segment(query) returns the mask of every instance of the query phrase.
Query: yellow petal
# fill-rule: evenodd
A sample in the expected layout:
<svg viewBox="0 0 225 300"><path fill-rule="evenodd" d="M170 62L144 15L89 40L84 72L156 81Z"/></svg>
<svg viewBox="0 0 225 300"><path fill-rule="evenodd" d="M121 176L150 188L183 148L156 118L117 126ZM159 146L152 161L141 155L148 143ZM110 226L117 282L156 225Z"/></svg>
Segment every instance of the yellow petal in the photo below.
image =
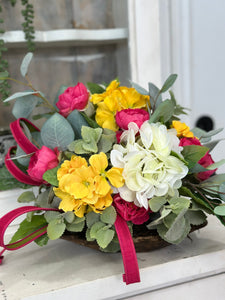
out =
<svg viewBox="0 0 225 300"><path fill-rule="evenodd" d="M97 174L101 174L106 169L108 165L108 161L107 157L105 153L101 152L100 154L96 154L91 156L89 160L90 165L94 168L94 170Z"/></svg>
<svg viewBox="0 0 225 300"><path fill-rule="evenodd" d="M73 211L73 210L75 206L75 200L72 196L67 193L64 192L57 188L52 189L54 190L55 195L61 199L63 200L60 202L59 209L61 209L66 212L69 211Z"/></svg>
<svg viewBox="0 0 225 300"><path fill-rule="evenodd" d="M100 176L96 176L95 179L95 193L101 195L101 196L105 196L111 189L111 188L108 182L105 177Z"/></svg>
<svg viewBox="0 0 225 300"><path fill-rule="evenodd" d="M117 187L122 187L124 184L124 179L122 175L123 170L122 168L118 168L114 167L112 168L106 172L106 175L110 182L113 186L119 188Z"/></svg>

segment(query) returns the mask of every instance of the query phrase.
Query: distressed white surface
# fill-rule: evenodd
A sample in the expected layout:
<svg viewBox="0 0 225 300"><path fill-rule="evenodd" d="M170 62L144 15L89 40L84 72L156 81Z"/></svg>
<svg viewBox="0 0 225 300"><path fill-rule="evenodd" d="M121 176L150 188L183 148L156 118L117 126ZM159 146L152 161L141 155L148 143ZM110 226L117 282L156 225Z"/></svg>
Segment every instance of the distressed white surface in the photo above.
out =
<svg viewBox="0 0 225 300"><path fill-rule="evenodd" d="M155 251L137 254L141 277L141 283L126 286L122 281L123 266L121 254L108 254L99 252L65 241L51 241L48 246L41 248L33 244L14 252L9 252L5 254L4 262L0 267L0 287L4 286L4 291L5 299L16 300L21 299L25 300L54 299L93 299L119 299L147 292L217 274L225 273L225 229L216 219L212 217L208 226L197 232L191 234L192 240L187 239L178 246L171 246Z"/></svg>

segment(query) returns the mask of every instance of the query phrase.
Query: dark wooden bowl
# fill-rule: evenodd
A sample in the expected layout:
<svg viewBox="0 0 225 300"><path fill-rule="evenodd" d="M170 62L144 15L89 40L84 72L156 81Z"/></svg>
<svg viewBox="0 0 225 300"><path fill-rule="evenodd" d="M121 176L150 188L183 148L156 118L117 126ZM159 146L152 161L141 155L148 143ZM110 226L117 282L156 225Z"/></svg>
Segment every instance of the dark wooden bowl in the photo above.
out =
<svg viewBox="0 0 225 300"><path fill-rule="evenodd" d="M169 245L171 245L170 244L161 238L158 234L156 230L148 230L145 225L134 225L133 230L133 240L136 251L137 252L147 252L165 247ZM81 245L87 247L97 250L99 250L99 246L98 245L95 241L91 242L88 242L85 238L84 232L80 233L72 233L67 231L64 234L61 238L65 240L73 242ZM202 224L197 226L192 226L190 233L206 226L208 222L206 222Z"/></svg>

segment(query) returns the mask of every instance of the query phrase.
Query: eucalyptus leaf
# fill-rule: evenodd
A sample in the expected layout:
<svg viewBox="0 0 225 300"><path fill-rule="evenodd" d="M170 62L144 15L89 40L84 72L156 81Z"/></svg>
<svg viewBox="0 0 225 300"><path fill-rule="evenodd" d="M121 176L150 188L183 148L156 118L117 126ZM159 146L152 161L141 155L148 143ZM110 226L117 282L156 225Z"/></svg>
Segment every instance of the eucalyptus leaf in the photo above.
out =
<svg viewBox="0 0 225 300"><path fill-rule="evenodd" d="M18 92L5 99L3 102L9 102L9 101L17 99L23 97L31 95L36 95L40 93L39 91L26 91L22 92Z"/></svg>
<svg viewBox="0 0 225 300"><path fill-rule="evenodd" d="M153 221L147 225L145 226L149 229L155 228L155 226L161 224L164 218L168 216L172 211L172 209L164 207L163 208L161 212L161 216L157 219Z"/></svg>
<svg viewBox="0 0 225 300"><path fill-rule="evenodd" d="M18 164L21 164L23 166L28 167L30 160L31 155L30 154L26 154L18 145L16 151L16 156L12 158L15 159L20 163Z"/></svg>
<svg viewBox="0 0 225 300"><path fill-rule="evenodd" d="M82 112L80 112L80 113L86 121L87 125L93 128L98 128L100 127L95 120L94 120L86 115L86 113ZM89 107L91 103L92 104L91 102L89 105Z"/></svg>
<svg viewBox="0 0 225 300"><path fill-rule="evenodd" d="M221 140L216 140L203 145L208 148L209 148L210 153L217 145L220 141L225 140L223 139L219 139Z"/></svg>
<svg viewBox="0 0 225 300"><path fill-rule="evenodd" d="M29 95L18 98L15 102L12 111L12 113L16 119L23 118L29 118L34 109L38 103L39 102L39 98L32 94L33 95Z"/></svg>
<svg viewBox="0 0 225 300"><path fill-rule="evenodd" d="M224 163L225 165L225 159L223 159L206 167L207 170L213 170L223 165Z"/></svg>
<svg viewBox="0 0 225 300"><path fill-rule="evenodd" d="M57 113L56 113L48 119L44 124L41 131L41 138L45 146L53 150L56 146L59 150L65 150L67 146L68 145L73 141L75 136L72 128L70 124L64 117Z"/></svg>
<svg viewBox="0 0 225 300"><path fill-rule="evenodd" d="M66 228L66 224L59 219L54 219L52 220L51 220L47 227L47 234L50 240L55 240L61 237L63 234Z"/></svg>
<svg viewBox="0 0 225 300"><path fill-rule="evenodd" d="M173 116L175 107L173 102L171 100L167 99L160 104L159 105L151 116L149 122L150 123L155 123L161 120L162 118L163 122L166 122Z"/></svg>
<svg viewBox="0 0 225 300"><path fill-rule="evenodd" d="M182 152L182 156L183 154L184 158L188 163L188 165L190 169L194 167L197 162L207 153L208 149L208 148L198 145L187 145L189 146L184 146Z"/></svg>
<svg viewBox="0 0 225 300"><path fill-rule="evenodd" d="M149 92L138 84L133 82L131 82L133 88L139 93L143 95L149 95Z"/></svg>
<svg viewBox="0 0 225 300"><path fill-rule="evenodd" d="M224 201L225 201L225 182L223 182L219 187L219 193L221 194L219 194L221 199Z"/></svg>
<svg viewBox="0 0 225 300"><path fill-rule="evenodd" d="M223 132L223 128L220 128L206 132L202 135L202 138L206 138L211 137L221 132L222 130Z"/></svg>
<svg viewBox="0 0 225 300"><path fill-rule="evenodd" d="M149 82L148 84L150 99L151 107L157 108L162 102L162 94L161 96L159 88L152 83ZM154 101L157 100L156 102Z"/></svg>
<svg viewBox="0 0 225 300"><path fill-rule="evenodd" d="M67 119L72 127L74 131L76 139L80 139L82 136L81 137L81 132L82 126L89 126L89 125L81 113L77 110L73 110L69 115L67 118Z"/></svg>
<svg viewBox="0 0 225 300"><path fill-rule="evenodd" d="M23 59L20 69L21 74L24 78L28 72L28 68L31 61L33 57L33 53L32 52L28 52L30 53L27 53Z"/></svg>
<svg viewBox="0 0 225 300"><path fill-rule="evenodd" d="M23 192L18 198L17 201L20 203L28 203L36 200L36 198L33 192L31 191L25 191L27 192Z"/></svg>
<svg viewBox="0 0 225 300"><path fill-rule="evenodd" d="M160 93L164 93L165 92L173 85L177 78L177 74L171 74L167 79L160 90Z"/></svg>
<svg viewBox="0 0 225 300"><path fill-rule="evenodd" d="M217 215L221 216L225 216L225 204L217 206L214 208L214 213Z"/></svg>

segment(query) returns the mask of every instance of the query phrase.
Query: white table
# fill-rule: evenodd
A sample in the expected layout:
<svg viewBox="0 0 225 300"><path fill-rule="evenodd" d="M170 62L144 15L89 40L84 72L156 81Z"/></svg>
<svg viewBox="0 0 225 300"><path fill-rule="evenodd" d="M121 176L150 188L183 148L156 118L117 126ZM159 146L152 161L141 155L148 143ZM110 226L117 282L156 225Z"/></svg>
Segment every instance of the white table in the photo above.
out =
<svg viewBox="0 0 225 300"><path fill-rule="evenodd" d="M195 233L191 234L192 242L189 238L177 246L172 245L159 250L146 253L138 253L137 256L140 269L141 283L133 284L127 286L122 281L123 266L121 254L107 254L83 247L64 240L50 241L48 245L42 248L33 243L19 250L6 253L3 263L0 267L0 300L19 300L42 300L77 299L81 300L120 299L149 299L153 300L162 299L200 299L201 292L205 291L204 299L213 299L218 300L225 299L225 229L215 217L210 217L208 226Z"/></svg>

